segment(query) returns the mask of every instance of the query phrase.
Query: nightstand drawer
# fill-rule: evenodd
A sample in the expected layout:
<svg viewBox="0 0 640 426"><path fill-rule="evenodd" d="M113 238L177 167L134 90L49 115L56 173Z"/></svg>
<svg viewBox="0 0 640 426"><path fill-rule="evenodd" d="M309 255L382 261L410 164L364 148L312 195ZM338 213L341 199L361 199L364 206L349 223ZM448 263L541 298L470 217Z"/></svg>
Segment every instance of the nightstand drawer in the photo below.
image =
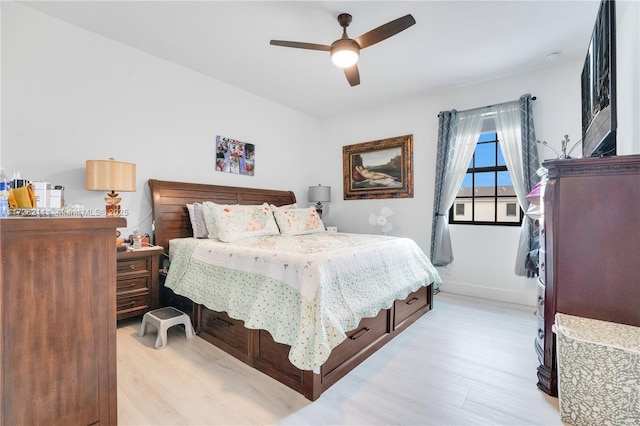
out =
<svg viewBox="0 0 640 426"><path fill-rule="evenodd" d="M126 259L118 260L117 265L117 273L118 275L137 272L149 272L148 263L148 258L139 258L137 259Z"/></svg>
<svg viewBox="0 0 640 426"><path fill-rule="evenodd" d="M143 313L149 310L149 295L147 291L146 291L139 294L126 296L118 296L116 306L118 319L129 316L138 312Z"/></svg>
<svg viewBox="0 0 640 426"><path fill-rule="evenodd" d="M138 291L142 289L148 290L149 286L149 276L141 276L137 277L123 279L117 279L117 295Z"/></svg>

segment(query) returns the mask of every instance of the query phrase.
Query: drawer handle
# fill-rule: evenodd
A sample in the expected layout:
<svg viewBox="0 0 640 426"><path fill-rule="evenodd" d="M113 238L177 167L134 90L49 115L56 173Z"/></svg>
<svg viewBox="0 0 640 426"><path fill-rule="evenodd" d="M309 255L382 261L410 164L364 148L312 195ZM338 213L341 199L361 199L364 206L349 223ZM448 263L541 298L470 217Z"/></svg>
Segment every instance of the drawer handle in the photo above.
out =
<svg viewBox="0 0 640 426"><path fill-rule="evenodd" d="M539 339L543 339L544 337L544 331L540 328L538 328L538 335Z"/></svg>
<svg viewBox="0 0 640 426"><path fill-rule="evenodd" d="M135 270L135 265L131 264L130 267L131 270Z"/></svg>
<svg viewBox="0 0 640 426"><path fill-rule="evenodd" d="M538 305L543 306L544 304L544 298L542 296L538 296L537 301L538 299Z"/></svg>
<svg viewBox="0 0 640 426"><path fill-rule="evenodd" d="M420 299L417 297L413 297L412 299L406 302L407 305L411 305Z"/></svg>
<svg viewBox="0 0 640 426"><path fill-rule="evenodd" d="M117 310L120 310L128 308L135 306L135 302L133 300L132 302L124 303L126 304L121 304L117 306Z"/></svg>
<svg viewBox="0 0 640 426"><path fill-rule="evenodd" d="M356 340L364 335L371 330L369 327L364 327L364 328L360 330L350 337L351 340Z"/></svg>
<svg viewBox="0 0 640 426"><path fill-rule="evenodd" d="M220 325L230 328L234 325L220 318L217 317L213 319L213 322L217 323Z"/></svg>

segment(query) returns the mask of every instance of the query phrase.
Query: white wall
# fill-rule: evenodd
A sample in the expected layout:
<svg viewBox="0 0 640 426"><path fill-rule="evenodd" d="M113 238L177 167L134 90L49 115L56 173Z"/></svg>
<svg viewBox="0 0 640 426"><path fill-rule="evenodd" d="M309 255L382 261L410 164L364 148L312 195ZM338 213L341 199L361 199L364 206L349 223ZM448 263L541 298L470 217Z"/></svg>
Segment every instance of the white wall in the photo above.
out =
<svg viewBox="0 0 640 426"><path fill-rule="evenodd" d="M617 137L617 151L618 155L640 154L640 2L636 0L617 0L616 5L616 17L617 37L616 41L617 58L617 122L618 126Z"/></svg>
<svg viewBox="0 0 640 426"><path fill-rule="evenodd" d="M146 181L150 178L294 190L301 204L306 203L308 186L320 183L332 186L332 202L327 205L324 218L327 225L336 225L341 231L371 233L378 231L368 224L368 214L388 205L395 211L393 235L412 237L428 255L431 229L438 111L454 109L463 110L516 99L525 92L535 95L534 116L537 137L557 147L566 133L574 143L580 139L580 73L582 62L554 65L531 73L432 94L419 94L398 104L378 106L321 122L210 78L47 16L19 4L2 2L1 135L0 162L10 173L18 170L30 180L42 179L66 186L66 201L102 209L104 194L84 191L84 160L113 158L138 164L138 192L123 194L123 206L130 208L127 233L136 228L149 232L150 201ZM456 225L451 230L455 261L441 270L445 285L442 290L533 305L535 301L535 280L516 277L513 271L519 229L511 227L475 227ZM414 134L414 199L342 200L342 146L407 134ZM618 1L619 30L618 39L619 138L624 153L640 153L638 39L639 3ZM231 175L214 171L214 146L216 133L257 144L256 177ZM552 151L540 148L541 158L553 158Z"/></svg>
<svg viewBox="0 0 640 426"><path fill-rule="evenodd" d="M427 96L420 96L403 102L328 120L324 124L324 136L328 177L323 183L334 187L333 201L325 221L347 232L378 232L367 220L370 211L376 212L383 206L390 206L396 212L392 220L395 227L391 234L413 238L425 252L429 254L432 219L438 111L451 109L464 110L518 99L522 94L530 93L538 98L534 103L534 119L537 137L557 147L566 133L576 143L580 138L580 71L583 64L575 62L497 81L465 87ZM452 225L451 232L455 260L450 266L440 269L445 283L442 290L532 305L536 299L535 280L518 277L514 274L515 256L519 233L518 227L505 227ZM342 146L405 134L414 134L414 199L365 200L342 200ZM542 158L554 158L553 152L546 149L540 153Z"/></svg>
<svg viewBox="0 0 640 426"><path fill-rule="evenodd" d="M22 177L64 185L66 202L83 205L88 209L103 209L105 193L84 190L85 160L113 158L137 164L137 192L121 194L123 208L129 208L128 225L125 235L137 228L150 233L150 198L147 183L148 178L294 190L298 198L306 202L307 179L289 179L306 174L309 166L304 160L309 158L305 146L314 146L321 122L315 119L171 63L71 25L18 4L2 2L2 138L0 161L10 175L20 170ZM253 178L214 171L216 134L256 144L256 170Z"/></svg>

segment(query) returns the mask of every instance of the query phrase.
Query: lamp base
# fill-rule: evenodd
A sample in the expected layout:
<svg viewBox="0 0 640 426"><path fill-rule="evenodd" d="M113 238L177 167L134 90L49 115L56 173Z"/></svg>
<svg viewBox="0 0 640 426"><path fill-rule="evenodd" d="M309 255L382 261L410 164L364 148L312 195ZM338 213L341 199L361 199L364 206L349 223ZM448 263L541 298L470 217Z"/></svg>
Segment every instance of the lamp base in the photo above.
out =
<svg viewBox="0 0 640 426"><path fill-rule="evenodd" d="M317 202L314 207L320 218L322 218L323 207L324 207L322 203L321 202Z"/></svg>
<svg viewBox="0 0 640 426"><path fill-rule="evenodd" d="M106 207L106 216L109 217L119 217L121 212L120 205L111 205L107 204Z"/></svg>
<svg viewBox="0 0 640 426"><path fill-rule="evenodd" d="M109 196L104 198L106 205L106 217L120 217L120 207L119 203L122 199L117 197L119 194L114 191L110 191L112 192L106 194Z"/></svg>

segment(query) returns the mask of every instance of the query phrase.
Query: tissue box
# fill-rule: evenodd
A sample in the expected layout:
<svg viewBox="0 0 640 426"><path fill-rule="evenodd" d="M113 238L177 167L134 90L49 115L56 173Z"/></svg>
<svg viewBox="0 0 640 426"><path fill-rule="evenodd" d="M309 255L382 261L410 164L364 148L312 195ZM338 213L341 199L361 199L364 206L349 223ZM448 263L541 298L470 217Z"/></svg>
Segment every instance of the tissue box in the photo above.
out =
<svg viewBox="0 0 640 426"><path fill-rule="evenodd" d="M562 421L576 426L585 425L640 425L640 327L597 320L556 313L554 330L557 336L558 390L559 406Z"/></svg>
<svg viewBox="0 0 640 426"><path fill-rule="evenodd" d="M43 181L33 181L31 184L33 188L36 201L36 206L39 208L43 208L48 207L48 193L51 187L50 183Z"/></svg>
<svg viewBox="0 0 640 426"><path fill-rule="evenodd" d="M62 208L64 205L63 189L52 189L50 191L49 189L48 205L46 206L53 208Z"/></svg>

